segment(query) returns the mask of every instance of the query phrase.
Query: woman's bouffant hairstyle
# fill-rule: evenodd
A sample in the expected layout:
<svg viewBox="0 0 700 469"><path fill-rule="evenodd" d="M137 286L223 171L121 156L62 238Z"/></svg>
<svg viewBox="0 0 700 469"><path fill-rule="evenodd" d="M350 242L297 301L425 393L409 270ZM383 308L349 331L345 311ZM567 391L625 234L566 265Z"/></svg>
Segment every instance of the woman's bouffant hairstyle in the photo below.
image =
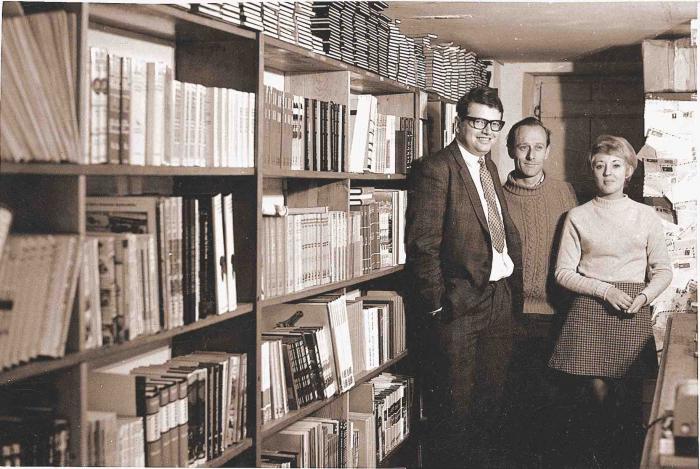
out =
<svg viewBox="0 0 700 469"><path fill-rule="evenodd" d="M593 156L600 153L617 156L625 160L626 164L634 170L636 169L638 161L636 156L636 152L629 142L625 138L611 135L601 135L597 137L591 149L589 157L589 161L592 165Z"/></svg>

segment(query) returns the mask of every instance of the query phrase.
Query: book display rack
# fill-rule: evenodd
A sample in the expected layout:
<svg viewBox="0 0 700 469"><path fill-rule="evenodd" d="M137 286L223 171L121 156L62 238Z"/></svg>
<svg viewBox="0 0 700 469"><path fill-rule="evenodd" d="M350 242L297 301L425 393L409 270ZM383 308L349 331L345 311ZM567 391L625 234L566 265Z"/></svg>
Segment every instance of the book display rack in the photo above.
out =
<svg viewBox="0 0 700 469"><path fill-rule="evenodd" d="M406 175L412 161L426 154L423 123L427 118L427 91L325 54L315 36L279 27L277 37L263 31L266 17L238 16L245 8L228 12L228 3L200 12L180 6L22 2L3 9L2 142L0 161L0 274L0 303L4 316L0 318L0 419L8 420L20 438L0 431L3 463L85 466L151 462L174 466L260 466L264 460L287 457L265 443L287 428L310 419L326 430L339 422L362 429L368 414L400 395L401 408L409 408L413 397L411 379L384 374L408 356L404 345L384 345L383 358L372 366L356 366L347 388L263 422L265 369L285 375L280 362L263 363L269 311L303 300L311 303L333 295L349 303L361 299L388 319L380 335L405 336L403 309L383 308L371 293L379 285L400 291ZM132 384L140 395L131 420L122 417L100 393L124 396L122 389L96 388L96 376L111 373ZM143 416L147 454L135 455L132 447L109 448L109 442L130 429ZM409 414L401 415L402 428L388 429L376 454L394 455L408 432ZM40 457L20 445L22 432L41 427L49 443ZM362 457L352 434L344 429L339 461L351 468ZM292 13L274 9L280 22L288 14L306 24L313 15L310 5ZM160 418L156 440L151 433L148 418ZM207 382L207 397L196 398L198 382ZM265 211L268 195L278 198L271 215ZM17 266L24 266L23 278L11 283ZM366 119L373 130L355 135ZM129 363L138 373L118 371ZM194 450L188 436L205 446ZM224 19L229 13L238 19L236 25ZM19 407L24 415L6 417ZM360 161L351 159L360 144ZM59 299L62 307L47 307Z"/></svg>

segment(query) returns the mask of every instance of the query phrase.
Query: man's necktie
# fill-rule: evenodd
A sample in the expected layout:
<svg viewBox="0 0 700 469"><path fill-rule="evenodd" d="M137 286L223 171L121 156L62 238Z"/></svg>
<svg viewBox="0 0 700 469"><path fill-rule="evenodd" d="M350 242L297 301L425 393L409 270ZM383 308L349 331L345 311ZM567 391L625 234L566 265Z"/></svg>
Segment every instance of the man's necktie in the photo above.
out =
<svg viewBox="0 0 700 469"><path fill-rule="evenodd" d="M488 212L487 217L489 229L493 245L499 253L503 252L505 241L504 226L498 208L496 201L496 195L492 178L486 166L484 157L482 155L479 159L480 168L479 173L485 199L487 203Z"/></svg>

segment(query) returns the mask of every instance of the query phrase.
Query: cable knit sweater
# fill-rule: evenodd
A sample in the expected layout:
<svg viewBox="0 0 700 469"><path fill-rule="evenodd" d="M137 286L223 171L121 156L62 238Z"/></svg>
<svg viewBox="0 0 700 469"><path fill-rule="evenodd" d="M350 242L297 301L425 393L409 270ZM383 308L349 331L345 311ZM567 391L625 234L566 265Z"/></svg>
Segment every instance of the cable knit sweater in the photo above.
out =
<svg viewBox="0 0 700 469"><path fill-rule="evenodd" d="M524 313L550 315L555 312L558 297L561 292L554 283L553 270L557 248L556 242L559 238L561 224L563 220L563 214L578 204L572 186L568 183L545 177L542 182L534 186L528 186L513 178L513 173L510 173L504 187L509 213L520 233L523 245Z"/></svg>
<svg viewBox="0 0 700 469"><path fill-rule="evenodd" d="M555 274L558 283L570 290L604 299L612 282L644 282L648 271L649 283L642 291L650 304L672 281L672 272L661 223L653 208L631 200L626 195L622 198L613 200L597 198L570 211L564 225Z"/></svg>

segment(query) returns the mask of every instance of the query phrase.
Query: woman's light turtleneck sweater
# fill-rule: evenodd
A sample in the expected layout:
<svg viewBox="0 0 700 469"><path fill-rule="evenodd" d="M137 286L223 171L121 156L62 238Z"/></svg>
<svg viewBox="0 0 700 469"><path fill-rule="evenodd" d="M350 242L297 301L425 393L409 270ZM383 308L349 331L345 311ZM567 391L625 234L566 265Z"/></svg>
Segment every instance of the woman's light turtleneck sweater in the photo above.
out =
<svg viewBox="0 0 700 469"><path fill-rule="evenodd" d="M559 284L572 291L604 299L612 282L644 282L648 271L649 283L642 291L650 304L667 286L673 277L661 223L653 208L632 200L626 196L612 200L597 197L585 204L571 210L566 218L556 265L556 279Z"/></svg>
<svg viewBox="0 0 700 469"><path fill-rule="evenodd" d="M557 245L563 214L577 205L575 194L570 184L545 177L540 183L530 186L514 178L512 172L504 186L509 213L520 233L523 247L524 314L552 315L556 309L557 297L560 292L553 283L553 272Z"/></svg>

